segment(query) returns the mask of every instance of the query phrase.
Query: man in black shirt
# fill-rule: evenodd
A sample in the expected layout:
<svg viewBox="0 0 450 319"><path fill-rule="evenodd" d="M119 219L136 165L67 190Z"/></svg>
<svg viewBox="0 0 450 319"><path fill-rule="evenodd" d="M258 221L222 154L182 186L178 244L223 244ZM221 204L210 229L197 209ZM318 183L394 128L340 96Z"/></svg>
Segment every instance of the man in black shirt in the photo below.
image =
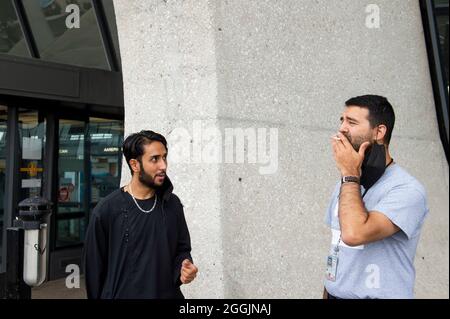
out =
<svg viewBox="0 0 450 319"><path fill-rule="evenodd" d="M183 298L179 285L190 283L196 276L198 268L192 263L190 238L181 202L177 196L172 193L173 186L166 174L167 164L167 142L163 136L152 131L142 131L129 136L123 143L123 152L132 174L131 182L126 186L116 190L100 201L92 213L86 235L83 256L87 294L89 298L139 298Z"/></svg>

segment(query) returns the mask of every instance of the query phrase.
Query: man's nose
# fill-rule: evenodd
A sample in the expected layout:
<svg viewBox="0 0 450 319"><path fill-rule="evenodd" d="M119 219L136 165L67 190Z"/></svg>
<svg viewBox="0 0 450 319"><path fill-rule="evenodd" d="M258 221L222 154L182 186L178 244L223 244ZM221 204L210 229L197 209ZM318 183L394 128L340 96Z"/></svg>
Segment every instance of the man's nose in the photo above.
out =
<svg viewBox="0 0 450 319"><path fill-rule="evenodd" d="M345 122L343 122L340 127L339 130L339 132L343 133L347 133L348 131L348 127Z"/></svg>
<svg viewBox="0 0 450 319"><path fill-rule="evenodd" d="M159 163L159 168L160 170L164 170L165 171L167 167L167 164L162 158Z"/></svg>

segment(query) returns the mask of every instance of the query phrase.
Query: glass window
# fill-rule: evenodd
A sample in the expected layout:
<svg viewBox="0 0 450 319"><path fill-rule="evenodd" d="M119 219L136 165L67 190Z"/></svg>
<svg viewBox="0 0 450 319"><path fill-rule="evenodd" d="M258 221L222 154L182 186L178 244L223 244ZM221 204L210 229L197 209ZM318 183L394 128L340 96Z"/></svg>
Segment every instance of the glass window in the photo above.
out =
<svg viewBox="0 0 450 319"><path fill-rule="evenodd" d="M90 0L22 0L36 43L41 59L49 61L102 69L110 70L106 57L94 9ZM67 5L76 5L79 9L79 28L69 28L70 24L75 16L73 11L66 12Z"/></svg>
<svg viewBox="0 0 450 319"><path fill-rule="evenodd" d="M85 215L85 168L84 163L85 155L85 122L72 120L61 119L59 122L59 145L58 168L58 186L57 217L57 233L56 246L59 247L67 245L80 243L78 236L73 234L79 234L78 227L80 222L75 219ZM67 240L74 237L77 240Z"/></svg>
<svg viewBox="0 0 450 319"><path fill-rule="evenodd" d="M12 2L12 0L0 0L0 53L2 53L20 56L30 56L24 37L20 24L19 24L16 12Z"/></svg>
<svg viewBox="0 0 450 319"><path fill-rule="evenodd" d="M19 170L20 172L20 179L19 186L20 190L19 195L19 202L29 197L36 196L42 196L43 166L43 157L45 145L45 122L43 118L39 116L38 111L25 109L19 109L19 120L20 162Z"/></svg>
<svg viewBox="0 0 450 319"><path fill-rule="evenodd" d="M115 16L114 6L113 5L113 1L111 0L102 0L103 5L105 12L106 17L114 47L115 53L116 54L119 65L120 69L121 67L121 62L119 46L118 34Z"/></svg>
<svg viewBox="0 0 450 319"><path fill-rule="evenodd" d="M84 238L85 230L85 217L76 218L57 220L57 236L56 247L63 247L69 245L77 244L83 242Z"/></svg>
<svg viewBox="0 0 450 319"><path fill-rule="evenodd" d="M59 147L58 170L59 181L58 188L58 213L63 213L84 212L83 200L84 184L84 135L85 123L80 121L66 120L59 120Z"/></svg>
<svg viewBox="0 0 450 319"><path fill-rule="evenodd" d="M441 55L441 59L444 65L443 64L445 78L447 89L448 94L449 82L448 84L449 74L449 21L449 1L447 0L435 1L435 8L436 18L439 40Z"/></svg>
<svg viewBox="0 0 450 319"><path fill-rule="evenodd" d="M103 198L120 186L121 166L121 162L122 156L121 147L123 140L123 122L119 121L96 118L90 118L89 129L91 156L90 160L91 170L91 209Z"/></svg>
<svg viewBox="0 0 450 319"><path fill-rule="evenodd" d="M7 121L7 107L0 104L0 268L2 264L2 246L3 242L4 220L4 209L5 197L6 175L6 143Z"/></svg>
<svg viewBox="0 0 450 319"><path fill-rule="evenodd" d="M80 121L60 119L59 124L58 199L56 222L57 226L56 247L62 247L82 243L84 239L85 228L87 224L86 215L87 210L91 211L100 200L118 188L120 184L122 154L121 149L123 138L123 121L91 117L88 123ZM90 199L86 202L85 198L90 195Z"/></svg>

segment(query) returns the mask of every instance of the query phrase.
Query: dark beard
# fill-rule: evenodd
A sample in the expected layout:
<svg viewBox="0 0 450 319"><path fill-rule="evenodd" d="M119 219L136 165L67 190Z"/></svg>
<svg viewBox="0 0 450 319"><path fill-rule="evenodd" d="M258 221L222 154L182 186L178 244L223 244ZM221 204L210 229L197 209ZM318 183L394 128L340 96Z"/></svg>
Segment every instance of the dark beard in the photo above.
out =
<svg viewBox="0 0 450 319"><path fill-rule="evenodd" d="M138 177L139 180L141 184L142 184L149 188L156 190L161 188L163 186L161 185L157 185L154 181L156 176L154 177L153 177L145 172L143 168L143 166L141 162L139 162L140 164L140 171Z"/></svg>
<svg viewBox="0 0 450 319"><path fill-rule="evenodd" d="M154 183L154 179L149 175L142 171L139 174L138 178L141 184L145 185L147 187L155 190L161 187L161 186Z"/></svg>
<svg viewBox="0 0 450 319"><path fill-rule="evenodd" d="M359 151L360 147L364 142L369 141L370 143L370 138L368 137L358 137L352 138L352 136L351 135L347 133L343 133L343 135L347 138L354 149L357 153Z"/></svg>

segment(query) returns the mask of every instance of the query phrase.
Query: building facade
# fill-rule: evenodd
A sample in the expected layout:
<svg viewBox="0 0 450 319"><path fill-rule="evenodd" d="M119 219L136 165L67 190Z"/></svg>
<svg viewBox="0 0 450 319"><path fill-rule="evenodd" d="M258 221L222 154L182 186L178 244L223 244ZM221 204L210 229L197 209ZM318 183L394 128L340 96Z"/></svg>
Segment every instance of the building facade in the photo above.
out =
<svg viewBox="0 0 450 319"><path fill-rule="evenodd" d="M48 250L48 279L52 280L66 276L66 265L79 264L85 231L92 209L100 199L119 186L122 162L120 148L123 137L123 102L122 79L116 27L112 1L42 1L28 0L10 1L0 2L0 235L0 279L2 291L4 287L7 257L6 228L11 227L18 213L18 203L25 198L36 195L45 197L53 203L52 215L47 222L50 226ZM81 27L76 27L77 18Z"/></svg>

